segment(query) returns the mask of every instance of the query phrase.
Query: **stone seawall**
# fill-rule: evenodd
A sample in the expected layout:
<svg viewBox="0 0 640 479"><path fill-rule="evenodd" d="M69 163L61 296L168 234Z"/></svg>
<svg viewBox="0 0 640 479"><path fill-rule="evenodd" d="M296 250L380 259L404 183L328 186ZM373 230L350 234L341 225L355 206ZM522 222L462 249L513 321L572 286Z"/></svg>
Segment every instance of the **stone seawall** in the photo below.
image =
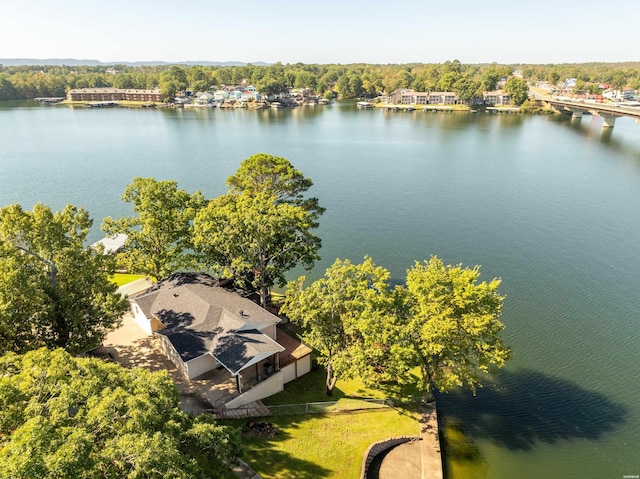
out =
<svg viewBox="0 0 640 479"><path fill-rule="evenodd" d="M361 470L360 479L366 479L369 468L374 459L380 454L389 450L397 446L412 441L420 440L419 436L401 436L399 437L392 438L385 440L376 442L370 445L363 458Z"/></svg>

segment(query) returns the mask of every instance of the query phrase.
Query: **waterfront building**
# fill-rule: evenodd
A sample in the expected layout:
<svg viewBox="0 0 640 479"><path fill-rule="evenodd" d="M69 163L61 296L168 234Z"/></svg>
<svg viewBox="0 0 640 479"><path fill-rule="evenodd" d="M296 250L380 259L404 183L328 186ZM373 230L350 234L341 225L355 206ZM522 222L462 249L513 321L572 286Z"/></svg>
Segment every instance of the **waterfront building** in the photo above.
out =
<svg viewBox="0 0 640 479"><path fill-rule="evenodd" d="M67 92L67 99L71 101L130 101L153 102L163 102L167 95L162 94L159 89L123 89L107 87L108 88L88 88L72 89Z"/></svg>

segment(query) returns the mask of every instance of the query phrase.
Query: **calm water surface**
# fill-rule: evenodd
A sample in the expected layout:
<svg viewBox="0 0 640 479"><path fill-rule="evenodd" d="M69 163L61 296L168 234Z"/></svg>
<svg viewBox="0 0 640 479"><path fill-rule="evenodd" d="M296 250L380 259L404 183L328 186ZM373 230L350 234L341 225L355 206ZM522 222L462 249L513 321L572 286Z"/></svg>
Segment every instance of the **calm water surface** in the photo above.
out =
<svg viewBox="0 0 640 479"><path fill-rule="evenodd" d="M101 218L130 213L119 199L126 185L137 175L176 180L181 188L211 196L225 192L225 180L245 158L260 151L286 157L315 182L312 192L328 210L321 220L322 260L308 276L317 277L338 257L359 261L367 254L390 271L398 283L413 262L438 254L446 263L481 264L484 279L503 278L505 338L514 351L514 359L495 382L478 392L477 398L459 391L439 397L439 406L448 424L462 430L466 444L448 451L449 478L616 478L640 473L640 318L640 126L628 119L619 119L613 130L601 131L601 120L587 115L579 122L563 118L518 115L393 113L356 110L352 103L281 111L148 111L129 109L79 109L0 105L0 206L19 201L28 210L41 201L57 209L69 202L87 208L96 222L91 240L98 239Z"/></svg>

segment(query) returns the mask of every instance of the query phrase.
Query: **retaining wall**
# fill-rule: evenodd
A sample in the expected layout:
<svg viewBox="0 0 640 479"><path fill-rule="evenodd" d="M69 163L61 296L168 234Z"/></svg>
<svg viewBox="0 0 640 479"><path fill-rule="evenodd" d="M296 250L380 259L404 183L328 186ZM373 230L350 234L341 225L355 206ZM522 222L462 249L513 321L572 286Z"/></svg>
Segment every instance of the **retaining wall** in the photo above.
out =
<svg viewBox="0 0 640 479"><path fill-rule="evenodd" d="M375 457L382 453L399 445L412 441L419 440L419 436L401 436L399 437L391 438L371 444L367 450L363 458L361 470L360 479L366 479L367 477L368 470Z"/></svg>

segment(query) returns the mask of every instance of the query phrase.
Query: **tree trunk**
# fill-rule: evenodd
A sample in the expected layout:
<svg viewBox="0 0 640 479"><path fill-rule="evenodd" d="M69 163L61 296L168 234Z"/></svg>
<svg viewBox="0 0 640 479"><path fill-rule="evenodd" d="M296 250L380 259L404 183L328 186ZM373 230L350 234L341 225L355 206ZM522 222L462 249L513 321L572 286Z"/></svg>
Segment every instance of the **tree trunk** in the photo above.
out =
<svg viewBox="0 0 640 479"><path fill-rule="evenodd" d="M333 391L334 388L337 381L337 377L333 375L333 369L331 364L329 363L326 368L327 372L326 383L326 392L327 396L332 397Z"/></svg>
<svg viewBox="0 0 640 479"><path fill-rule="evenodd" d="M435 401L434 391L435 387L435 373L429 366L425 364L422 368L423 372L423 402L428 404Z"/></svg>
<svg viewBox="0 0 640 479"><path fill-rule="evenodd" d="M267 303L269 295L269 289L261 280L260 287L260 297L261 305L265 310L267 307Z"/></svg>

